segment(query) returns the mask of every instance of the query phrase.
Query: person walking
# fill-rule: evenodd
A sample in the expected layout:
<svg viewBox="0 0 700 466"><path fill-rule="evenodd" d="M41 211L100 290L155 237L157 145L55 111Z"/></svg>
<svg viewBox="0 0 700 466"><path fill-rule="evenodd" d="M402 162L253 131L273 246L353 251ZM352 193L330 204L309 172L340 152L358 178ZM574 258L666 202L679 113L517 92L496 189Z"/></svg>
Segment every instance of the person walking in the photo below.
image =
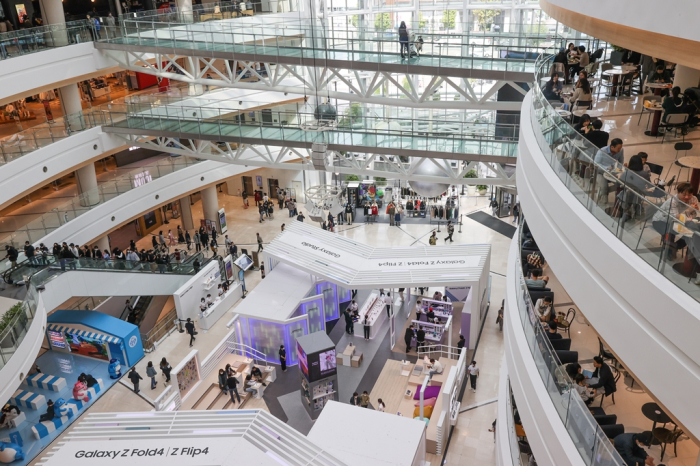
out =
<svg viewBox="0 0 700 466"><path fill-rule="evenodd" d="M195 335L196 335L194 323L192 322L190 318L187 318L187 320L185 326L186 331L190 336L190 341L189 346L191 347L193 346L193 342L196 340Z"/></svg>
<svg viewBox="0 0 700 466"><path fill-rule="evenodd" d="M28 241L25 241L24 252L26 257L31 265L36 265L35 249L33 245Z"/></svg>
<svg viewBox="0 0 700 466"><path fill-rule="evenodd" d="M133 389L134 393L139 393L139 381L143 379L142 378L136 371L136 367L134 365L128 375L128 376L133 385Z"/></svg>
<svg viewBox="0 0 700 466"><path fill-rule="evenodd" d="M157 377L157 372L154 366L153 365L152 361L149 361L147 365L147 376L150 377L151 381L151 390L155 389L157 385L157 381L155 379L156 375Z"/></svg>
<svg viewBox="0 0 700 466"><path fill-rule="evenodd" d="M12 268L17 266L18 253L17 249L10 245L6 245L5 248L6 252L6 256L5 259L9 260L11 263ZM55 249L55 245L54 248L54 255L56 255Z"/></svg>
<svg viewBox="0 0 700 466"><path fill-rule="evenodd" d="M266 212L265 207L263 203L259 203L258 205L259 215L259 223L261 223L265 221L264 218L264 216Z"/></svg>
<svg viewBox="0 0 700 466"><path fill-rule="evenodd" d="M165 383L169 383L170 381L170 374L172 369L165 357L163 357L160 363L160 368L163 374L166 378Z"/></svg>
<svg viewBox="0 0 700 466"><path fill-rule="evenodd" d="M512 223L517 224L519 223L519 220L520 206L518 202L513 208L513 219Z"/></svg>
<svg viewBox="0 0 700 466"><path fill-rule="evenodd" d="M262 238L259 233L256 233L258 247L257 251L258 253L264 249L263 246L263 242Z"/></svg>
<svg viewBox="0 0 700 466"><path fill-rule="evenodd" d="M239 405L241 402L240 396L237 389L238 380L231 374L226 381L227 386L230 396L232 404L235 404L234 394L238 400Z"/></svg>
<svg viewBox="0 0 700 466"><path fill-rule="evenodd" d="M366 314L364 317L363 327L364 333L364 339L369 341L370 337L370 333L371 327L368 320L368 316Z"/></svg>
<svg viewBox="0 0 700 466"><path fill-rule="evenodd" d="M395 222L395 216L396 210L395 206L393 202L390 202L387 208L387 213L389 217L390 226L394 226Z"/></svg>
<svg viewBox="0 0 700 466"><path fill-rule="evenodd" d="M185 233L185 241L187 245L187 249L188 251L192 249L191 248L192 239L188 230Z"/></svg>
<svg viewBox="0 0 700 466"><path fill-rule="evenodd" d="M348 202L345 207L345 213L346 221L348 225L352 225L354 211L353 207L350 202Z"/></svg>
<svg viewBox="0 0 700 466"><path fill-rule="evenodd" d="M281 345L278 353L279 353L281 368L283 372L286 372L286 351L284 345Z"/></svg>
<svg viewBox="0 0 700 466"><path fill-rule="evenodd" d="M399 29L399 35L400 51L402 59L405 58L404 51L406 55L410 58L409 44L409 32L407 27L404 21L401 21Z"/></svg>
<svg viewBox="0 0 700 466"><path fill-rule="evenodd" d="M198 231L195 231L193 238L194 244L195 244L196 252L199 252L201 249L201 239Z"/></svg>
<svg viewBox="0 0 700 466"><path fill-rule="evenodd" d="M436 238L436 233L437 232L433 231L431 236L429 238L429 245L436 245L437 237Z"/></svg>
<svg viewBox="0 0 700 466"><path fill-rule="evenodd" d="M417 331L416 334L417 343L416 347L416 351L419 352L421 348L425 345L425 331L419 326Z"/></svg>
<svg viewBox="0 0 700 466"><path fill-rule="evenodd" d="M346 333L352 335L354 332L354 328L352 315L349 309L346 308L345 312L344 310L344 314L346 325Z"/></svg>
<svg viewBox="0 0 700 466"><path fill-rule="evenodd" d="M384 296L384 300L386 307L387 316L390 320L391 316L391 311L392 299L389 292L388 291L385 297Z"/></svg>
<svg viewBox="0 0 700 466"><path fill-rule="evenodd" d="M470 365L468 366L467 370L469 374L470 381L471 387L473 392L476 392L477 379L479 375L479 369L477 365L476 361L472 361Z"/></svg>
<svg viewBox="0 0 700 466"><path fill-rule="evenodd" d="M385 404L381 398L379 398L378 401L376 410L380 412L385 412L385 408L386 408Z"/></svg>
<svg viewBox="0 0 700 466"><path fill-rule="evenodd" d="M410 352L412 340L414 336L414 325L412 324L405 330L404 340L406 344L406 353Z"/></svg>
<svg viewBox="0 0 700 466"><path fill-rule="evenodd" d="M447 236L444 240L445 240L445 243L449 238L450 242L454 242L452 238L452 236L454 232L454 226L451 221L448 221L447 227L447 231L448 235Z"/></svg>
<svg viewBox="0 0 700 466"><path fill-rule="evenodd" d="M370 400L369 396L367 391L363 391L363 393L360 398L360 406L364 408L368 408Z"/></svg>
<svg viewBox="0 0 700 466"><path fill-rule="evenodd" d="M489 206L492 210L492 214L495 218L497 216L498 208L498 201L497 203L495 196L490 203Z"/></svg>

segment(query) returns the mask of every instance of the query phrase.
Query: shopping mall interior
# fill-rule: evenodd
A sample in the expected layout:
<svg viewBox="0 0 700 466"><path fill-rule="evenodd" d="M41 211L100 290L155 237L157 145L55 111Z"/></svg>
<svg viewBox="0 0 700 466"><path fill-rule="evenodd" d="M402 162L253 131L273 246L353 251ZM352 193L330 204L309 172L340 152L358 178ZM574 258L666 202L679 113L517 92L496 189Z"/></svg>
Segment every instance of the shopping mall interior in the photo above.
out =
<svg viewBox="0 0 700 466"><path fill-rule="evenodd" d="M647 0L589 1L584 9L570 0L247 0L219 1L95 0L0 1L0 463L22 466L149 464L161 459L177 465L404 466L700 466L700 352L693 342L700 331L700 132L700 35L693 23L700 7L689 0L675 0L661 8Z"/></svg>

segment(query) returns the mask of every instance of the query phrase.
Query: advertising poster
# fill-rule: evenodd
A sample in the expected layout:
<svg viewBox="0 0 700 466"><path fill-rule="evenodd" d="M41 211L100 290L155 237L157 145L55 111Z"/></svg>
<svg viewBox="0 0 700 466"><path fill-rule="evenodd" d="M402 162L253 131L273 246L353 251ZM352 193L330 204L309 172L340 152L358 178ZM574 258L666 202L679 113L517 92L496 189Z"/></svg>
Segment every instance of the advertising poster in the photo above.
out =
<svg viewBox="0 0 700 466"><path fill-rule="evenodd" d="M67 344L64 335L60 332L51 331L47 331L49 341L52 347L55 348L67 349Z"/></svg>
<svg viewBox="0 0 700 466"><path fill-rule="evenodd" d="M226 277L227 281L231 281L233 278L234 274L233 269L233 265L232 261L229 255L225 263Z"/></svg>
<svg viewBox="0 0 700 466"><path fill-rule="evenodd" d="M262 176L256 176L256 183L258 187L262 187L263 186L262 181Z"/></svg>
<svg viewBox="0 0 700 466"><path fill-rule="evenodd" d="M18 20L20 24L23 24L28 18L27 12L24 4L15 4L16 12L17 12Z"/></svg>
<svg viewBox="0 0 700 466"><path fill-rule="evenodd" d="M67 344L68 344L71 352L81 355L109 361L108 351L105 345L104 341L84 337L69 333L65 334Z"/></svg>
<svg viewBox="0 0 700 466"><path fill-rule="evenodd" d="M297 343L297 348L296 346L299 367L302 372L307 380L309 380L309 371L308 362L306 354L299 343Z"/></svg>
<svg viewBox="0 0 700 466"><path fill-rule="evenodd" d="M157 221L156 211L150 211L144 215L144 221L146 229L147 230L156 225Z"/></svg>
<svg viewBox="0 0 700 466"><path fill-rule="evenodd" d="M218 211L219 223L220 231L221 235L227 231L227 226L225 214L225 210L223 208Z"/></svg>
<svg viewBox="0 0 700 466"><path fill-rule="evenodd" d="M330 349L330 350L320 353L319 357L320 371L322 378L335 374L337 371L337 365L336 358L335 349Z"/></svg>

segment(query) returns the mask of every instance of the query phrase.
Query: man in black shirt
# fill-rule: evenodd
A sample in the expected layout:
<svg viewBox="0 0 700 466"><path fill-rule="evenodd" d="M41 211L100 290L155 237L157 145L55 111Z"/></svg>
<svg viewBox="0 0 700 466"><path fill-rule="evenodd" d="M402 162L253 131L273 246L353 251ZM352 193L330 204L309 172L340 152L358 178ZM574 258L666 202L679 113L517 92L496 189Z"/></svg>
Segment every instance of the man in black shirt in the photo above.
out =
<svg viewBox="0 0 700 466"><path fill-rule="evenodd" d="M548 326L548 331L547 335L550 341L554 340L563 339L562 335L558 334L557 331L557 326L556 322L549 321Z"/></svg>
<svg viewBox="0 0 700 466"><path fill-rule="evenodd" d="M598 377L598 382L594 384L589 384L589 388L595 389L602 388L604 396L616 392L616 383L611 369L603 360L599 355L594 358L594 365L596 369L593 374L593 378Z"/></svg>
<svg viewBox="0 0 700 466"><path fill-rule="evenodd" d="M602 130L603 124L601 120L597 119L591 123L593 129L584 129L584 137L588 140L599 149L607 146L609 139L609 133Z"/></svg>
<svg viewBox="0 0 700 466"><path fill-rule="evenodd" d="M25 255L31 264L34 265L35 263L35 249L33 245L31 245L29 241L25 241L24 251Z"/></svg>
<svg viewBox="0 0 700 466"><path fill-rule="evenodd" d="M425 343L425 332L423 329L419 328L416 333L417 345L417 352Z"/></svg>
<svg viewBox="0 0 700 466"><path fill-rule="evenodd" d="M12 266L16 268L18 256L18 252L13 246L7 245L5 247L7 254L5 259L10 260Z"/></svg>
<svg viewBox="0 0 700 466"><path fill-rule="evenodd" d="M406 345L406 352L407 354L410 350L413 336L414 336L414 327L412 324L406 329L404 338Z"/></svg>
<svg viewBox="0 0 700 466"><path fill-rule="evenodd" d="M196 339L194 335L195 335L195 329L194 324L189 317L187 320L185 326L186 331L190 336L190 342L189 346L192 347L193 343Z"/></svg>

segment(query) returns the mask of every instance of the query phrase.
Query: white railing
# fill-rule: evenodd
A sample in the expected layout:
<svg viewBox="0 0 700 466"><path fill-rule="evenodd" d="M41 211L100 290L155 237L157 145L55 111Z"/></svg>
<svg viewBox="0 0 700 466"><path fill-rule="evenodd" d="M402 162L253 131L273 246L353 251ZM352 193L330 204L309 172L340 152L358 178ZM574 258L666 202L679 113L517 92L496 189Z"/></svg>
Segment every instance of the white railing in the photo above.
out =
<svg viewBox="0 0 700 466"><path fill-rule="evenodd" d="M460 352L460 348L446 345L434 345L432 346L424 346L418 349L418 355L419 359L425 357L438 359L441 357L445 357L449 359L458 359L461 357ZM462 351L463 354L466 354L466 351Z"/></svg>

